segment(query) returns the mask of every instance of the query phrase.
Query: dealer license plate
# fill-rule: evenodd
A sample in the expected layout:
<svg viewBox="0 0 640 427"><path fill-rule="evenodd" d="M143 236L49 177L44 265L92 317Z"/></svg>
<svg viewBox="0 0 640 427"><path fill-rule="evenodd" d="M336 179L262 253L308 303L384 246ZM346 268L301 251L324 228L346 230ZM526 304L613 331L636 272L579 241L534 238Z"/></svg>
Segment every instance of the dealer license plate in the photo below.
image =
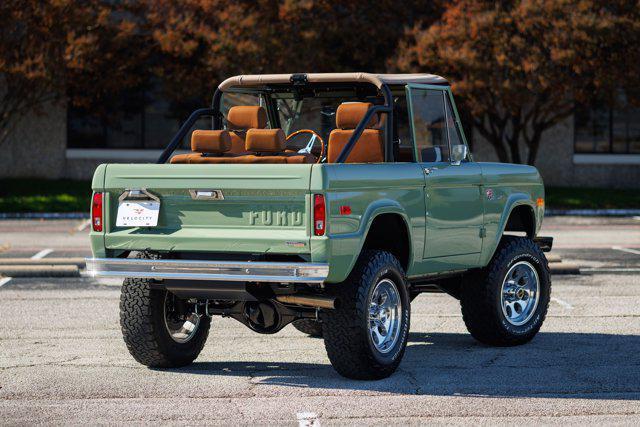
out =
<svg viewBox="0 0 640 427"><path fill-rule="evenodd" d="M153 227L157 226L160 207L160 202L156 201L123 201L119 206L117 216L116 226L121 227Z"/></svg>

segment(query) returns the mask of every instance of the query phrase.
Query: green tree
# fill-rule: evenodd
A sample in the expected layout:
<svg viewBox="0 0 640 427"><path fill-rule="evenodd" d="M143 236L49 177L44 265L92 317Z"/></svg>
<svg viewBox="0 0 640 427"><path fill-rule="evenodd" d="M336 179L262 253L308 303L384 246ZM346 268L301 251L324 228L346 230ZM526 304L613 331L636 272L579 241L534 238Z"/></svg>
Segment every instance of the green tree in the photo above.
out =
<svg viewBox="0 0 640 427"><path fill-rule="evenodd" d="M610 101L611 91L621 87L631 94L637 91L640 59L640 8L638 2L618 0L603 2L595 0L487 1L479 0L459 0L447 6L441 20L432 25L417 24L409 30L392 65L404 71L427 71L444 75L452 81L454 91L462 98L469 113L472 126L492 145L500 161L534 164L543 133L573 113L575 102Z"/></svg>

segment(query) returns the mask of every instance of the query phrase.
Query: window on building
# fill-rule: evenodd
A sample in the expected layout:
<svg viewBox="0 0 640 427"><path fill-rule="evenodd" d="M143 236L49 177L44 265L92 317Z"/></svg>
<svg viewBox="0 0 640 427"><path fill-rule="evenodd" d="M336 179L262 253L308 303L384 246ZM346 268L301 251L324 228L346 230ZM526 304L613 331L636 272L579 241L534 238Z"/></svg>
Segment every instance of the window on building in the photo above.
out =
<svg viewBox="0 0 640 427"><path fill-rule="evenodd" d="M179 129L183 121L189 117L187 112L184 117L177 118L168 101L155 91L131 93L117 106L103 107L102 114L95 114L92 110L70 107L67 116L67 148L78 149L164 149ZM211 119L202 117L195 125L193 129L203 129L210 128ZM179 149L188 149L190 142L190 134L188 134Z"/></svg>
<svg viewBox="0 0 640 427"><path fill-rule="evenodd" d="M144 94L123 101L124 107L115 108L101 115L95 114L90 110L70 107L68 114L67 126L68 130L68 140L67 144L69 148L82 148L93 149L97 148L112 149L160 149L165 147L179 128L180 123L176 118L170 116L168 103L160 99L148 99Z"/></svg>
<svg viewBox="0 0 640 427"><path fill-rule="evenodd" d="M631 104L622 90L617 95L615 107L610 107L602 105L590 106L578 106L575 114L574 149L575 153L586 154L640 154L640 108Z"/></svg>

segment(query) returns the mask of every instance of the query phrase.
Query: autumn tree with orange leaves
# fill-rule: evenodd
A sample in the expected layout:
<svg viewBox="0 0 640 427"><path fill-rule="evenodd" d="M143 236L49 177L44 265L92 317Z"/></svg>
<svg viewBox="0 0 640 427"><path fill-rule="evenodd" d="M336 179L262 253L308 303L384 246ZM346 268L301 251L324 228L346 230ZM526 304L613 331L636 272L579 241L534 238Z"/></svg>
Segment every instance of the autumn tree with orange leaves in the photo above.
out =
<svg viewBox="0 0 640 427"><path fill-rule="evenodd" d="M440 1L427 3L411 0L400 8L394 0L317 0L295 1L281 0L126 0L116 2L101 0L7 0L0 3L0 141L5 140L11 129L28 112L42 110L48 101L65 100L72 106L83 108L95 115L103 110L103 118L118 120L113 111L136 107L146 99L135 98L146 89L159 90L170 103L175 117L183 117L190 109L208 104L216 84L232 74L316 71L385 71L387 59L404 33L404 27L417 21L431 22L439 16Z"/></svg>
<svg viewBox="0 0 640 427"><path fill-rule="evenodd" d="M440 14L440 1L428 2L410 0L401 8L395 0L354 0L350 1L332 0L282 1L266 0L148 0L142 2L144 10L144 33L149 34L157 53L154 71L161 81L167 98L171 100L178 116L186 114L188 109L208 103L217 84L226 77L236 74L360 71L384 72L387 66L387 59L394 53L406 25L412 25L418 18L423 22L433 22Z"/></svg>
<svg viewBox="0 0 640 427"><path fill-rule="evenodd" d="M617 0L608 2L592 0L490 1L462 0L449 5L438 23L431 25L415 25L408 33L392 66L404 71L433 72L446 76L453 84L453 90L464 102L473 128L492 145L500 161L534 164L543 133L573 113L575 102L611 102L611 90L622 88L629 94L637 93L640 58L640 8L637 2Z"/></svg>
<svg viewBox="0 0 640 427"><path fill-rule="evenodd" d="M118 5L97 0L5 0L0 3L0 144L4 141L20 119L30 112L42 110L47 103L65 99L76 105L98 108L130 88L141 85L147 78L144 65L147 58L144 37L140 37L133 19L133 9L128 10L129 5L124 2Z"/></svg>

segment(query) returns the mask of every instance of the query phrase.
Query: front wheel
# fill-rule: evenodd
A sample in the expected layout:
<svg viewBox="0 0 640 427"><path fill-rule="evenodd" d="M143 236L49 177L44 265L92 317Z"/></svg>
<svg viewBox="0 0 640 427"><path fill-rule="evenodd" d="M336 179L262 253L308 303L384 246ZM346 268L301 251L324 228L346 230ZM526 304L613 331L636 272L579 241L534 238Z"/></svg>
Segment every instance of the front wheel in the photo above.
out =
<svg viewBox="0 0 640 427"><path fill-rule="evenodd" d="M129 351L136 361L150 367L172 368L188 365L195 360L203 348L207 338L210 326L210 318L196 313L193 305L162 289L154 289L149 279L125 279L121 290L120 309L120 321L123 337Z"/></svg>
<svg viewBox="0 0 640 427"><path fill-rule="evenodd" d="M471 335L479 341L489 345L504 346L518 345L528 342L537 334L545 319L550 298L551 284L548 262L543 252L531 239L505 235L488 266L473 279L464 279L460 302L464 321Z"/></svg>
<svg viewBox="0 0 640 427"><path fill-rule="evenodd" d="M395 371L403 356L407 344L410 322L410 301L405 274L398 260L390 253L383 251L365 251L361 255L355 268L347 280L341 284L329 285L339 302L337 309L323 311L323 333L326 351L335 370L343 376L354 379L380 379L388 377Z"/></svg>

